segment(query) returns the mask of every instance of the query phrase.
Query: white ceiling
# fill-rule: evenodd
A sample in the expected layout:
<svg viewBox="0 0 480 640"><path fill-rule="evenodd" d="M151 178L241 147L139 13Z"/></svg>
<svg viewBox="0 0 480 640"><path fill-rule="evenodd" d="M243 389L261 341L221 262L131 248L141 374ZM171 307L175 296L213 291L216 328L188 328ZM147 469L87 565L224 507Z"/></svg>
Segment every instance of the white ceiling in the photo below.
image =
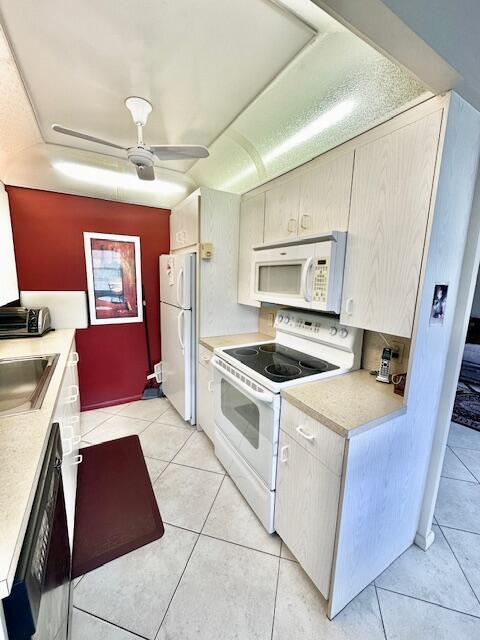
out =
<svg viewBox="0 0 480 640"><path fill-rule="evenodd" d="M51 130L52 123L58 123L127 146L136 143L136 129L123 101L130 95L138 95L149 100L154 108L144 133L147 144L201 144L209 147L218 136L314 35L313 31L300 21L268 0L81 0L14 0L0 0L0 6L5 30L9 36L14 55L31 99L43 137L48 142L116 154L102 146L66 137ZM174 161L162 165L184 171L191 167L192 161Z"/></svg>
<svg viewBox="0 0 480 640"><path fill-rule="evenodd" d="M172 207L200 184L241 193L327 150L427 96L426 88L308 0L81 0L0 0L0 180L10 184L156 206ZM130 95L142 95L154 105L144 135L147 144L205 144L213 154L208 160L171 162L156 167L155 185L136 180L134 171L121 152L50 131L54 122L127 146L135 143L135 128L123 100ZM355 108L333 128L318 125L332 119L328 114L346 102Z"/></svg>

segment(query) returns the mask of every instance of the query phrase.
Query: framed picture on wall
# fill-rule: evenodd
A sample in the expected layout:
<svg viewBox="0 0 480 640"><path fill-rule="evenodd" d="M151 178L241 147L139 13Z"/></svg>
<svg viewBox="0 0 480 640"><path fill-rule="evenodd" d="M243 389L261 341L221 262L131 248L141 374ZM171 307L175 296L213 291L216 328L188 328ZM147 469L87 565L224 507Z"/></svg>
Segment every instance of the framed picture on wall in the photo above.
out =
<svg viewBox="0 0 480 640"><path fill-rule="evenodd" d="M90 316L90 324L110 324L143 322L141 271L140 238L135 236L117 235L88 232L84 232L84 242Z"/></svg>

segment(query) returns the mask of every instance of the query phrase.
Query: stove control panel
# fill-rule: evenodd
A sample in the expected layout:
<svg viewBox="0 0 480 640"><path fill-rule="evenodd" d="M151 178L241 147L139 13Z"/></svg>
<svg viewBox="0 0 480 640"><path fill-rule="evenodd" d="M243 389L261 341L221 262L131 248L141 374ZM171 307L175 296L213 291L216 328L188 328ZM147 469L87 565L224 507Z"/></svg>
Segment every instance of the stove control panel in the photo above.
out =
<svg viewBox="0 0 480 640"><path fill-rule="evenodd" d="M275 322L275 327L277 331L320 342L347 350L351 349L358 335L361 330L354 328L341 325L338 318L322 314L290 309L281 309L277 314Z"/></svg>

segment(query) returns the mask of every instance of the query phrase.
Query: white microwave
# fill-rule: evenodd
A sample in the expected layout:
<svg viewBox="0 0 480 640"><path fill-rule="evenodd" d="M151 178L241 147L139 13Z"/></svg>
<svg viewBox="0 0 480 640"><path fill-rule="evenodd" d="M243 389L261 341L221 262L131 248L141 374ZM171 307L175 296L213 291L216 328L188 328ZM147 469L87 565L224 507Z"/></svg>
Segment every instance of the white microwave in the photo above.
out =
<svg viewBox="0 0 480 640"><path fill-rule="evenodd" d="M252 297L258 301L328 312L340 313L346 242L346 232L335 231L329 234L303 238L253 247L253 259L251 277L251 287Z"/></svg>

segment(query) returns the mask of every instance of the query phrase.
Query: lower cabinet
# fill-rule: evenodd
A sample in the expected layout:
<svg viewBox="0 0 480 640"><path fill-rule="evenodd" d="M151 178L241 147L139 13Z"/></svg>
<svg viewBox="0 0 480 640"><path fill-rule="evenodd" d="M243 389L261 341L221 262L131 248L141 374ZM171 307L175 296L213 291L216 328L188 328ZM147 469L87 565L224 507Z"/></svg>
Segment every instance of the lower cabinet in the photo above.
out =
<svg viewBox="0 0 480 640"><path fill-rule="evenodd" d="M206 350L202 350L200 356L200 363L198 369L198 385L197 422L213 443L214 439L215 427L214 414L213 378L213 368L209 361L201 360L208 357L204 354Z"/></svg>
<svg viewBox="0 0 480 640"><path fill-rule="evenodd" d="M62 474L70 546L73 550L74 520L76 496L78 466L83 457L79 454L79 446L81 438L80 423L80 402L77 365L78 359L78 354L75 350L74 342L69 353L61 387L58 396L54 414L54 422L59 422L63 451Z"/></svg>
<svg viewBox="0 0 480 640"><path fill-rule="evenodd" d="M316 457L281 429L280 434L275 513L275 529L325 598L328 600L333 559L336 527L341 483L341 476L334 473Z"/></svg>

